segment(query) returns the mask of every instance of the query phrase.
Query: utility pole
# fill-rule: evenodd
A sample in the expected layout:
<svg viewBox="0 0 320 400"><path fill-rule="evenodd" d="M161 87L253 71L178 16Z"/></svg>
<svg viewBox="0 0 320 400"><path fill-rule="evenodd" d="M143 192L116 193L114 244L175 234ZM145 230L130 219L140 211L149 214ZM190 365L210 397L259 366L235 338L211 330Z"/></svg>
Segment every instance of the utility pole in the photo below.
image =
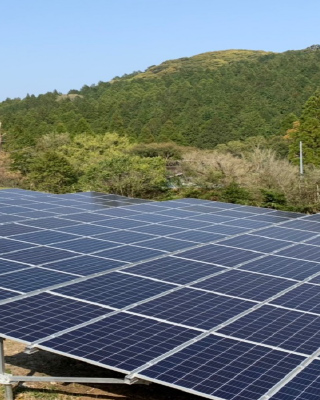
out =
<svg viewBox="0 0 320 400"><path fill-rule="evenodd" d="M3 139L5 135L5 133L2 133L2 122L0 122L0 153L2 149Z"/></svg>
<svg viewBox="0 0 320 400"><path fill-rule="evenodd" d="M303 168L303 154L302 141L300 141L300 176L302 177L304 173Z"/></svg>

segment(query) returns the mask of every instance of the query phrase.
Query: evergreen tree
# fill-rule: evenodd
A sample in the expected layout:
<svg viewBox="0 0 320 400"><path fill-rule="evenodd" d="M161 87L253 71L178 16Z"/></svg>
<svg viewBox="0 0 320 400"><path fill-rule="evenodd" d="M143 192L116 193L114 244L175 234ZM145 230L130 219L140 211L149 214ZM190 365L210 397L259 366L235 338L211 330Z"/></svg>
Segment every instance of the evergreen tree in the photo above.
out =
<svg viewBox="0 0 320 400"><path fill-rule="evenodd" d="M295 123L293 129L289 130L288 134L291 141L289 151L289 159L294 163L299 164L299 145L301 140L303 147L303 158L305 164L312 164L315 166L320 166L320 91L317 91L314 96L311 96L305 104L303 110L299 123Z"/></svg>

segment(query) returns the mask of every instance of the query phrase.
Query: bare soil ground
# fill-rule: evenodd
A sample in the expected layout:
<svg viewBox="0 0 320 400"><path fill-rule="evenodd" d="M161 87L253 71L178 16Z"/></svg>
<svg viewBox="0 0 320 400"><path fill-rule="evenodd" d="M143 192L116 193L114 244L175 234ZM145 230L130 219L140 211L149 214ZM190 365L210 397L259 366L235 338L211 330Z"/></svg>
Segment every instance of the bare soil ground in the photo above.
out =
<svg viewBox="0 0 320 400"><path fill-rule="evenodd" d="M200 397L181 392L177 390L154 384L146 385L89 384L61 383L24 383L22 382L14 387L14 400L91 400L95 399L108 400L200 400ZM123 378L123 375L112 371L97 367L75 360L65 357L42 351L37 352L31 355L23 353L25 346L19 343L8 340L4 342L5 347L6 363L6 372L14 375L23 376L66 376L89 377L102 377ZM4 391L0 384L0 400L4 399Z"/></svg>

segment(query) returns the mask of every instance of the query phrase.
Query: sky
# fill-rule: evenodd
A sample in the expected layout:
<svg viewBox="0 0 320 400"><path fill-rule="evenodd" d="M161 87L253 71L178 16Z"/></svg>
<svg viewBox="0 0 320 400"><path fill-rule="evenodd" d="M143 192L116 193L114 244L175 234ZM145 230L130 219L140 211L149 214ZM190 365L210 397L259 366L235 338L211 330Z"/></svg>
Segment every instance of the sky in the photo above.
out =
<svg viewBox="0 0 320 400"><path fill-rule="evenodd" d="M139 70L143 71L150 66L159 64L165 60L192 56L204 52L231 49L263 50L277 52L302 49L314 44L320 43L320 0L146 0L0 0L0 101L10 98L23 98L28 94L38 95L54 90L63 93L102 81L110 81L113 77Z"/></svg>

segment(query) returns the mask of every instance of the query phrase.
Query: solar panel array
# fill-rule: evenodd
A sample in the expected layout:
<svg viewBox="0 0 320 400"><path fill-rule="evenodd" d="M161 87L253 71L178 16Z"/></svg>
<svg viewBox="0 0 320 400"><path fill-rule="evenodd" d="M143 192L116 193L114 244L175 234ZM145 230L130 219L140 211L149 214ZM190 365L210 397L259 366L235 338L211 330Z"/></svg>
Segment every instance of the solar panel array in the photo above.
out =
<svg viewBox="0 0 320 400"><path fill-rule="evenodd" d="M194 199L185 199L162 202L149 201L93 192L57 195L14 189L0 190L0 337L13 339L29 345L124 373L130 378L140 378L213 399L238 400L279 399L283 400L314 399L320 387L320 217L253 207Z"/></svg>

